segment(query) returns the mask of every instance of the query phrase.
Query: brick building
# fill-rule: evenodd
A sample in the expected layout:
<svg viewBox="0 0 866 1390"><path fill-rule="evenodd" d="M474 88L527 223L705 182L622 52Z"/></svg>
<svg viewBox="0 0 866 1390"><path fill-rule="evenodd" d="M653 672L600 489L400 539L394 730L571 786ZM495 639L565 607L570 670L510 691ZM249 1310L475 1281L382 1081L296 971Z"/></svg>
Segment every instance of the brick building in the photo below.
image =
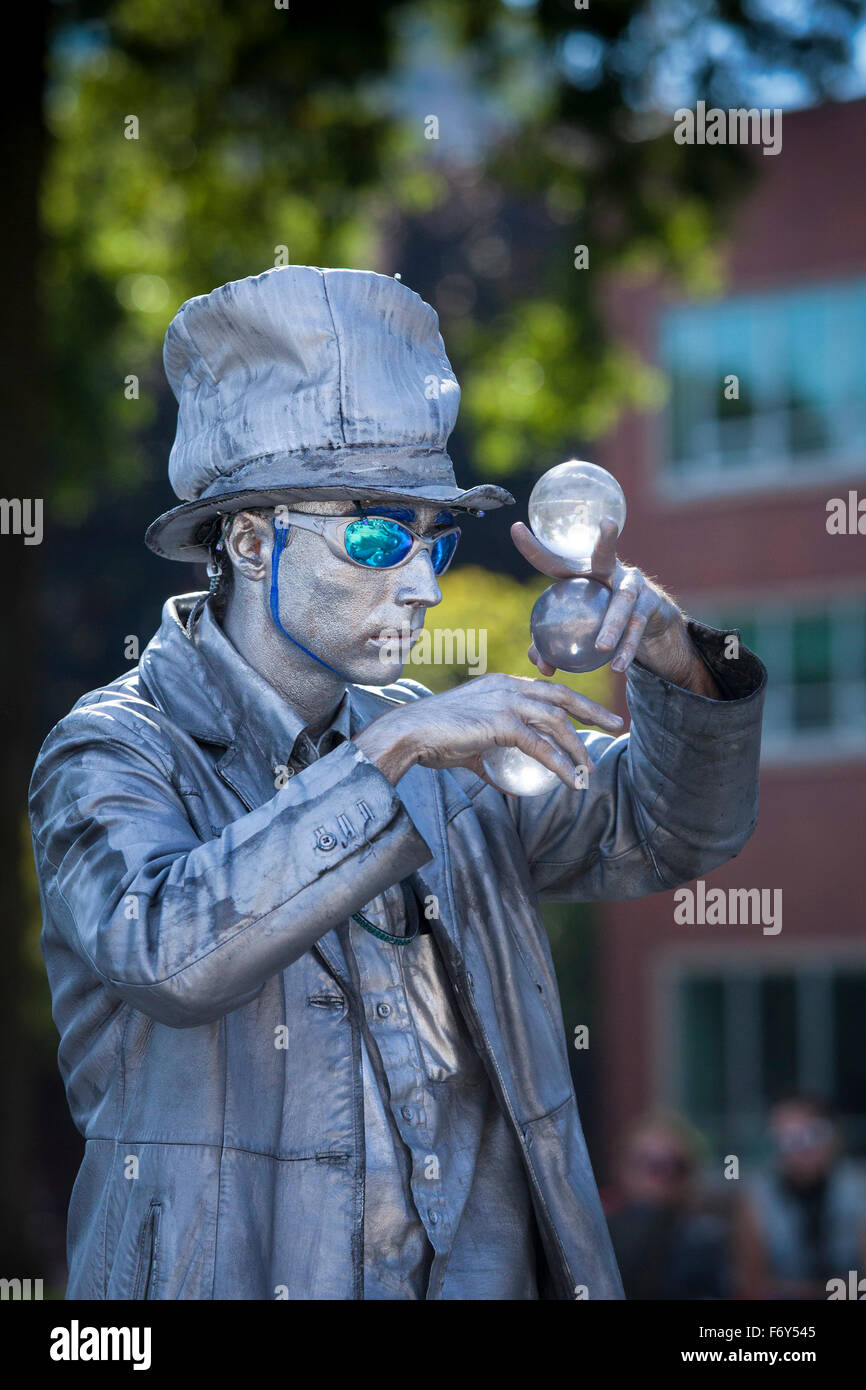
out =
<svg viewBox="0 0 866 1390"><path fill-rule="evenodd" d="M866 100L785 115L782 153L757 159L759 178L738 210L727 250L728 282L721 298L688 301L655 287L617 287L610 306L617 332L670 375L671 397L663 413L630 417L594 456L620 478L629 503L622 553L668 585L689 612L721 627L737 627L769 667L759 826L738 858L707 877L707 887L782 889L783 929L774 935L755 925L676 925L673 893L603 906L600 939L601 1170L607 1176L623 1127L652 1103L672 1103L702 1128L717 1153L749 1153L760 1137L768 1098L794 1085L824 1094L838 1106L852 1147L866 1153L866 915L861 877L866 851L866 535L827 533L827 503L832 497L866 499L866 199L860 174L860 152L866 142Z"/></svg>

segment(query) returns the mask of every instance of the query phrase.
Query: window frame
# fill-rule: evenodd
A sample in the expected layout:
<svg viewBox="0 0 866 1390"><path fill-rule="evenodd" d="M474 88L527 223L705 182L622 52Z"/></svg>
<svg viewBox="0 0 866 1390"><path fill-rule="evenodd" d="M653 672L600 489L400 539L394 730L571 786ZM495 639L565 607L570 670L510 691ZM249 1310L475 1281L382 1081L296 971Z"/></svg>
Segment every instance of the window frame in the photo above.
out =
<svg viewBox="0 0 866 1390"><path fill-rule="evenodd" d="M760 985L763 978L793 976L796 980L798 1059L796 1087L833 1098L835 1085L833 981L837 976L866 976L866 949L859 943L837 940L786 943L761 937L751 946L739 938L725 945L716 934L712 941L669 946L657 960L652 978L653 1092L661 1103L676 1110L709 1135L712 1144L745 1158L755 1156L764 1143L767 1108L775 1097L763 1094L763 1043L754 1051L754 1037L760 1037ZM682 1063L688 1052L688 1039L681 1034L680 1013L683 985L694 979L720 980L740 996L739 1013L723 992L723 1011L732 1019L727 1031L734 1045L724 1056L724 1111L718 1116L697 1115L688 1108ZM866 1104L861 1112L843 1112L839 1117L848 1141L866 1156Z"/></svg>
<svg viewBox="0 0 866 1390"><path fill-rule="evenodd" d="M866 475L866 426L866 382L852 407L857 417L835 432L841 435L842 448L826 448L796 456L780 442L777 452L762 461L750 460L738 466L724 463L719 449L691 459L675 459L673 388L656 422L656 490L667 504L688 503L698 498L746 495L764 492L808 490L826 482L844 482ZM788 284L765 290L744 290L707 300L672 300L658 307L654 333L656 362L671 383L675 365L665 343L665 335L677 315L693 315L698 322L700 313L753 304L795 307L797 298L816 293L830 296L828 336L833 334L832 315L834 306L843 311L853 291L861 290L866 302L866 277L857 276L844 280L823 280L794 285ZM768 401L765 408L748 417L769 434L783 435L791 414L790 401ZM718 445L719 421L716 415L703 419L702 426ZM767 332L784 339L782 312ZM866 353L866 326L864 322L862 350ZM727 373L720 369L719 392Z"/></svg>
<svg viewBox="0 0 866 1390"><path fill-rule="evenodd" d="M715 596L698 596L686 611L724 632L737 630L743 624L755 629L746 642L767 665L769 676L765 701L761 757L762 765L792 765L866 758L866 590L852 589L843 592L827 591L766 598L756 602L748 597L721 600ZM834 716L830 725L798 728L793 722L795 691L793 660L794 625L797 619L826 614L830 624L831 667L828 673ZM734 622L723 624L722 617L731 617L740 603L743 609Z"/></svg>

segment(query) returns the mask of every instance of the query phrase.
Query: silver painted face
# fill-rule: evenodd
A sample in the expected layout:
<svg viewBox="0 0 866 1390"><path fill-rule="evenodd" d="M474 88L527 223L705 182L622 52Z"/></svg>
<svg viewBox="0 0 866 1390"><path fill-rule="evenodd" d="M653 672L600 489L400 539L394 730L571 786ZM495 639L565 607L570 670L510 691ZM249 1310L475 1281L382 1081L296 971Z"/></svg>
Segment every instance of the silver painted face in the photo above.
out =
<svg viewBox="0 0 866 1390"><path fill-rule="evenodd" d="M427 608L440 604L443 596L428 555L422 548L404 565L388 569L362 568L333 554L320 536L292 527L279 566L279 612L281 624L290 635L355 684L384 685L399 679L410 648L423 628ZM371 515L393 515L421 534L429 534L437 517L440 525L452 515L434 504L419 503L414 507L369 507ZM332 503L298 505L296 509L326 515L357 515L352 504ZM395 633L409 629L411 635L402 649L395 640Z"/></svg>

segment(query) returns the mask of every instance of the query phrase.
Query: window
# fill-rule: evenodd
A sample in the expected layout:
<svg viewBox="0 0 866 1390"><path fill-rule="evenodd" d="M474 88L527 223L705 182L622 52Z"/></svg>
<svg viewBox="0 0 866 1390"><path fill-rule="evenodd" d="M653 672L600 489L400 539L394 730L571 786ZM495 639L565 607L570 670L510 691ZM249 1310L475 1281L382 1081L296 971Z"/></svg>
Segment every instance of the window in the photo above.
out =
<svg viewBox="0 0 866 1390"><path fill-rule="evenodd" d="M773 966L763 962L683 967L674 978L673 1041L673 1103L700 1128L719 1152L754 1152L763 1140L767 1109L781 1092L793 1090L815 1092L829 1100L839 1113L851 1150L866 1155L866 1054L862 1046L862 1020L866 1011L866 962L828 963L823 958Z"/></svg>
<svg viewBox="0 0 866 1390"><path fill-rule="evenodd" d="M866 596L834 597L792 607L777 603L752 606L747 615L728 610L707 617L703 603L695 607L705 621L724 630L740 629L742 642L761 657L767 667L769 679L765 706L763 754L766 760L866 754Z"/></svg>
<svg viewBox="0 0 866 1390"><path fill-rule="evenodd" d="M670 491L690 493L734 489L862 471L866 459L866 279L853 282L689 304L668 309L660 319L659 356L671 379L665 481ZM725 381L735 375L736 387Z"/></svg>

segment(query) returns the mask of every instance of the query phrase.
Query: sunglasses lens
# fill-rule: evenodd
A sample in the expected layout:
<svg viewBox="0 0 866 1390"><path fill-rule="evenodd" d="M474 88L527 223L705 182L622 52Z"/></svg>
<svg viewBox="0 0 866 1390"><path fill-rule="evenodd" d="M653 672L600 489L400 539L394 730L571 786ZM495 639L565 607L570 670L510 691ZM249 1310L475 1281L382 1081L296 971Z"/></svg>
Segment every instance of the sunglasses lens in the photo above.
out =
<svg viewBox="0 0 866 1390"><path fill-rule="evenodd" d="M434 571L438 576L446 569L455 551L459 537L455 531L439 539L431 552L431 559Z"/></svg>
<svg viewBox="0 0 866 1390"><path fill-rule="evenodd" d="M369 517L352 522L345 530L344 541L347 554L358 563L379 568L393 566L405 558L412 546L412 537L398 522L385 518Z"/></svg>

